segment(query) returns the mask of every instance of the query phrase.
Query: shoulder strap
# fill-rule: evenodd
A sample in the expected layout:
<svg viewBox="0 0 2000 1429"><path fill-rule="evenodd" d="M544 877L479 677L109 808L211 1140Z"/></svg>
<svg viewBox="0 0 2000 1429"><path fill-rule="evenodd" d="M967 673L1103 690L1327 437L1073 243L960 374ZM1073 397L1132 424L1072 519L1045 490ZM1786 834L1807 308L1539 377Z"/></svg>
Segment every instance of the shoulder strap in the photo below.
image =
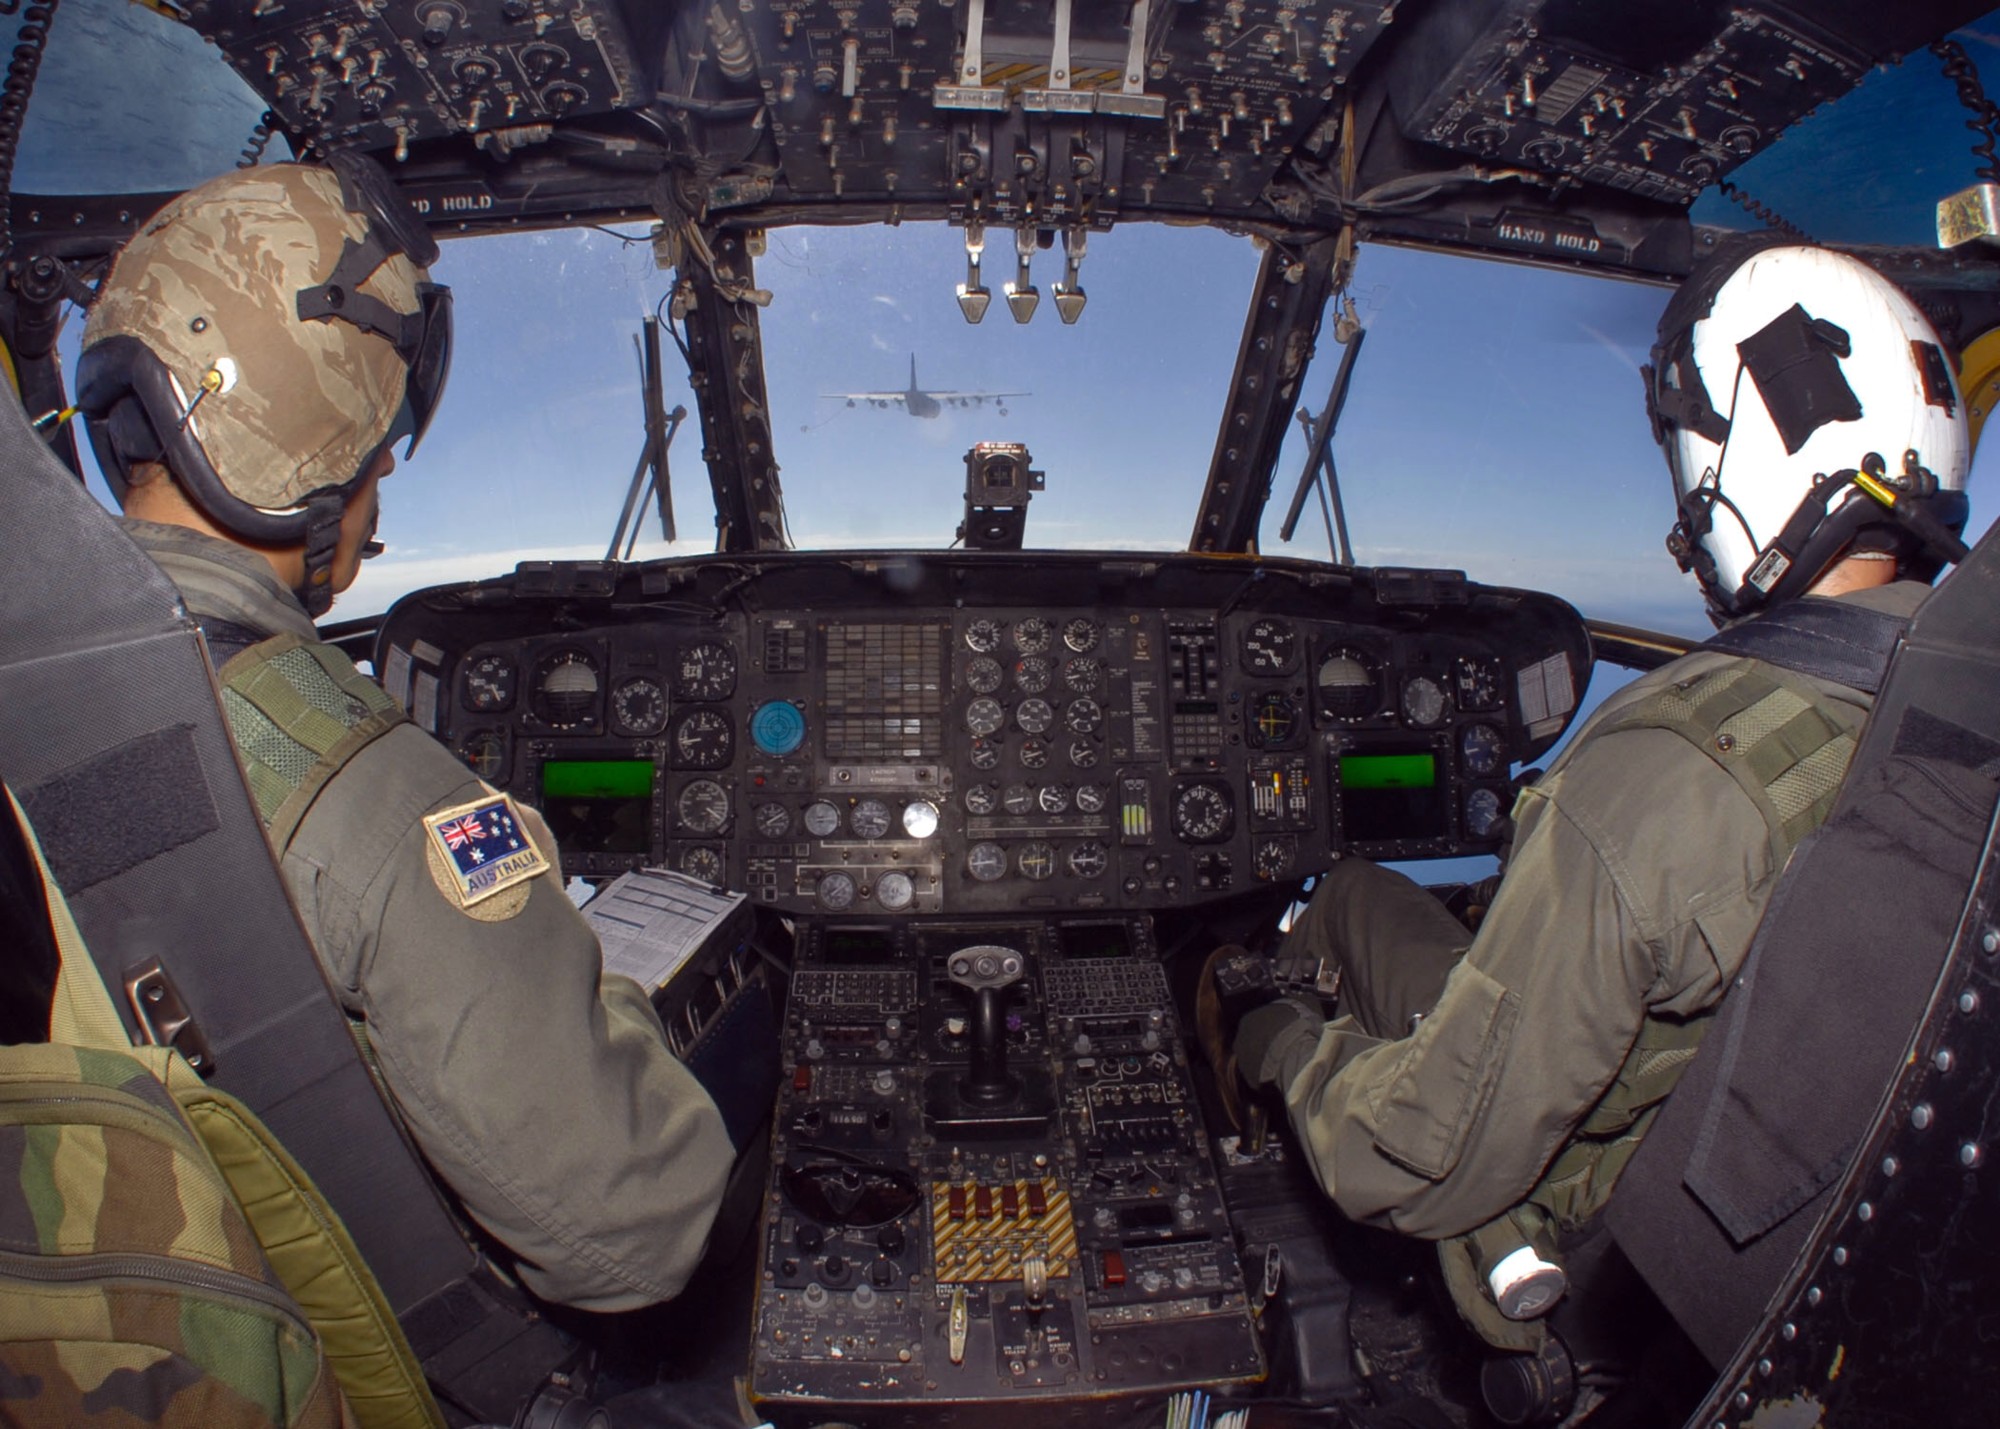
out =
<svg viewBox="0 0 2000 1429"><path fill-rule="evenodd" d="M1748 656L1781 668L1836 683L1872 695L1880 691L1890 660L1910 621L1838 600L1807 597L1783 603L1759 616L1727 628L1697 648Z"/></svg>
<svg viewBox="0 0 2000 1429"><path fill-rule="evenodd" d="M274 850L283 851L319 791L360 750L407 718L401 707L336 648L291 633L267 638L232 657L218 673L223 707L252 795Z"/></svg>
<svg viewBox="0 0 2000 1429"><path fill-rule="evenodd" d="M1827 816L1854 750L1863 714L1857 707L1833 701L1790 672L1744 659L1663 689L1633 705L1606 725L1604 731L1657 727L1678 734L1737 782L1762 815L1768 829L1774 865L1781 867L1793 847Z"/></svg>
<svg viewBox="0 0 2000 1429"><path fill-rule="evenodd" d="M98 1050L116 1050L142 1063L166 1088L198 1134L246 1217L271 1265L318 1335L359 1429L441 1429L444 1421L425 1383L422 1370L382 1291L339 1218L307 1175L246 1106L201 1078L171 1047L131 1045L28 820L9 790L8 803L38 866L61 963L50 1026L51 1042Z"/></svg>

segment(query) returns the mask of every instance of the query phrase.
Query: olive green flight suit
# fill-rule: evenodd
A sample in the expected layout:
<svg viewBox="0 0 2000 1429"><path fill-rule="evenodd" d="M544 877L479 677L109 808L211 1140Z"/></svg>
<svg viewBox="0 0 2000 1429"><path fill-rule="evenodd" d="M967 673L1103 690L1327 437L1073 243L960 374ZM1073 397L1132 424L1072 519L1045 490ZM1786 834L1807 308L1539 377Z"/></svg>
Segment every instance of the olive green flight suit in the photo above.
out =
<svg viewBox="0 0 2000 1429"><path fill-rule="evenodd" d="M1601 731L1650 694L1732 663L1755 664L1735 655L1697 651L1614 693L1514 810L1518 830L1509 866L1476 938L1407 878L1357 860L1334 867L1287 938L1283 957L1331 957L1343 971L1341 1014L1321 1029L1300 1018L1275 1036L1251 1073L1282 1089L1290 1118L1320 1185L1350 1218L1430 1240L1467 1233L1520 1203L1619 1073L1648 1014L1679 1019L1713 1008L1739 969L1778 874L1769 826L1737 781L1678 734L1657 727ZM1906 581L1842 598L1907 617L1930 587ZM1865 713L1871 698L1841 686L1809 681L1830 700Z"/></svg>
<svg viewBox="0 0 2000 1429"><path fill-rule="evenodd" d="M282 874L338 998L363 1028L379 1072L420 1150L472 1219L516 1256L521 1282L544 1299L598 1312L630 1309L671 1298L683 1287L701 1254L733 1156L721 1118L705 1091L667 1049L661 1025L644 992L628 978L602 974L599 944L552 871L535 876L517 913L495 922L474 917L442 893L427 864L423 816L491 796L486 786L417 726L402 723L366 746L326 784L300 822L281 860ZM192 612L271 634L315 635L302 608L255 552L181 528L129 521L125 528L174 581ZM528 814L552 867L557 855L538 819Z"/></svg>

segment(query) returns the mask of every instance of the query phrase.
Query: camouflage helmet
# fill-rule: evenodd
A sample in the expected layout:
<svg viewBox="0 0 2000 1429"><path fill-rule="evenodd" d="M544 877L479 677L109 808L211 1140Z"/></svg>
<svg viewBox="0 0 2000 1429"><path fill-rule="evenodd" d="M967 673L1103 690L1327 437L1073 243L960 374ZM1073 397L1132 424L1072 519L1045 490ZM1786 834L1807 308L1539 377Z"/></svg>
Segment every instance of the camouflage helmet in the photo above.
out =
<svg viewBox="0 0 2000 1429"><path fill-rule="evenodd" d="M261 544L284 545L330 546L344 503L384 444L406 435L414 449L441 392L449 360L450 293L426 279L437 245L379 167L361 155L343 153L325 167L281 163L234 172L187 191L149 220L122 250L89 313L78 370L78 400L107 480L122 501L133 463L161 461L206 515L232 534Z"/></svg>

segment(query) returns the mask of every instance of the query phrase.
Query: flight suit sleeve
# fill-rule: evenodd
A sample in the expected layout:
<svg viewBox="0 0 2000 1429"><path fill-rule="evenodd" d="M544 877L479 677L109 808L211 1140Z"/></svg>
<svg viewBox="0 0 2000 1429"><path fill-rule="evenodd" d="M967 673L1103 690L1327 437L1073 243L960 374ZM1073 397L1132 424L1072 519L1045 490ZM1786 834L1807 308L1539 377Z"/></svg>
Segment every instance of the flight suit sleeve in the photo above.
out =
<svg viewBox="0 0 2000 1429"><path fill-rule="evenodd" d="M362 1019L379 1069L419 1147L473 1220L516 1255L522 1282L545 1299L594 1311L621 1311L670 1298L683 1287L702 1251L733 1156L721 1118L705 1091L667 1049L660 1023L642 989L625 977L602 975L598 942L551 870L528 881L525 899L497 895L483 917L457 905L430 871L423 816L492 795L415 727L402 727L374 742L335 777L302 824L286 859L287 876L344 1000Z"/></svg>
<svg viewBox="0 0 2000 1429"><path fill-rule="evenodd" d="M1500 892L1467 953L1451 971L1436 1004L1411 1035L1393 1041L1369 1036L1352 1017L1339 1017L1280 1070L1288 1111L1323 1189L1353 1219L1428 1238L1447 1238L1483 1223L1520 1200L1615 1077L1649 1009L1683 1015L1715 1002L1746 948L1773 874L1763 822L1740 787L1674 733L1642 728L1603 736L1522 797L1515 851ZM1349 955L1393 959L1394 948L1370 948Z"/></svg>

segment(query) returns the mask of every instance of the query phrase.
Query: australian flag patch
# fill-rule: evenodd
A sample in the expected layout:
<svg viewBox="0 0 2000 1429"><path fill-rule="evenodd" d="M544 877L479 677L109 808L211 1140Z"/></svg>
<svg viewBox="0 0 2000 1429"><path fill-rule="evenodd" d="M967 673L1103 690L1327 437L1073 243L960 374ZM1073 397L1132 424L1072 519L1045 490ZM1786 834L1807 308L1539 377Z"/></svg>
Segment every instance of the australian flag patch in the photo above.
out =
<svg viewBox="0 0 2000 1429"><path fill-rule="evenodd" d="M425 817L427 834L443 858L443 867L453 875L450 893L466 908L547 870L550 865L535 845L509 795L499 794Z"/></svg>

